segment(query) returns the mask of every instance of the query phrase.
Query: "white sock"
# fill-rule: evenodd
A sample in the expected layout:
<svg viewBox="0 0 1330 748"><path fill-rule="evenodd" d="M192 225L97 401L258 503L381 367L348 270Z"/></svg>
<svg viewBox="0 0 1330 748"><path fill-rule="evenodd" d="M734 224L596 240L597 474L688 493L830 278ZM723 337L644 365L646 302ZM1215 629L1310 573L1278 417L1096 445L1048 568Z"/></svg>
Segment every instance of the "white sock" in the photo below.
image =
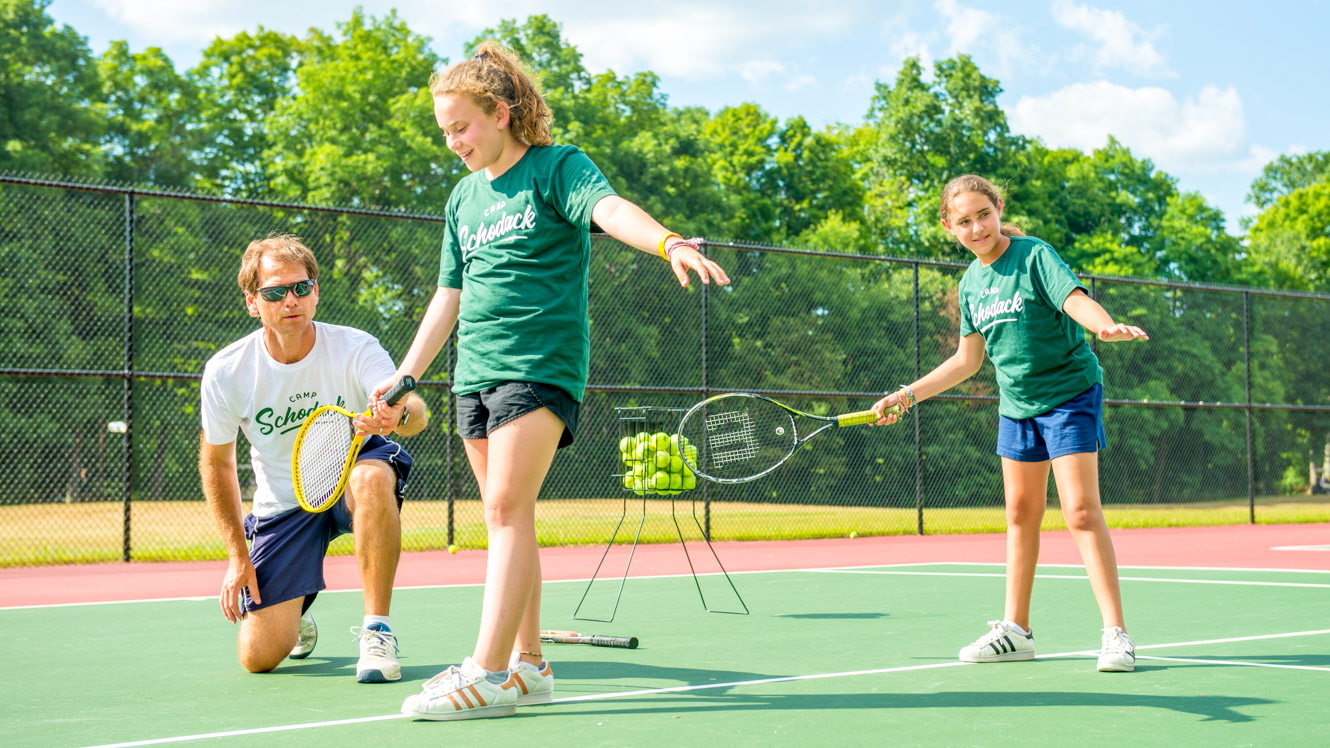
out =
<svg viewBox="0 0 1330 748"><path fill-rule="evenodd" d="M1004 621L1003 623L1008 627L1014 630L1019 634L1026 636L1029 636L1029 631L1017 625L1010 621Z"/></svg>
<svg viewBox="0 0 1330 748"><path fill-rule="evenodd" d="M387 630L391 631L390 622L390 617L386 615L382 616L374 615L365 615L363 625L364 628L369 628L371 624L376 623L380 624Z"/></svg>

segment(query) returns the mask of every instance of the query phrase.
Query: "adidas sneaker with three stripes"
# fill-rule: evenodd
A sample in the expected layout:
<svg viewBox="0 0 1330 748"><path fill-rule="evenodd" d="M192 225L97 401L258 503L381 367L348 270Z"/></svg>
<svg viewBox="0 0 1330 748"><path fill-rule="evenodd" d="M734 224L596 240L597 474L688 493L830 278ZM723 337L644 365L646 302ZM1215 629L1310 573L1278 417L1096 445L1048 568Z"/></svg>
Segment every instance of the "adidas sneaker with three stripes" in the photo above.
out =
<svg viewBox="0 0 1330 748"><path fill-rule="evenodd" d="M1022 634L1005 622L1006 621L988 621L991 630L973 643L961 649L959 655L960 661L976 663L1020 661L1034 660L1035 653L1032 633Z"/></svg>

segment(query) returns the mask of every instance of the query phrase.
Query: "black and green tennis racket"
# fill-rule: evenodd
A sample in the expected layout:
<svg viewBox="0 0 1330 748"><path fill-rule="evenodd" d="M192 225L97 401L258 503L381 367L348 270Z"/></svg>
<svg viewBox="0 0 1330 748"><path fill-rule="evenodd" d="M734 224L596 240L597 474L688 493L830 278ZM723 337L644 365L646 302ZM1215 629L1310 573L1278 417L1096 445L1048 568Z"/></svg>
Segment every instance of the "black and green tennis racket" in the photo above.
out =
<svg viewBox="0 0 1330 748"><path fill-rule="evenodd" d="M710 398L695 405L684 414L679 427L681 457L698 476L719 483L739 483L753 480L773 471L791 457L796 449L827 429L874 423L880 418L874 411L868 410L833 416L818 416L801 411L762 395L747 393L727 393ZM901 414L899 407L895 406L890 411Z"/></svg>

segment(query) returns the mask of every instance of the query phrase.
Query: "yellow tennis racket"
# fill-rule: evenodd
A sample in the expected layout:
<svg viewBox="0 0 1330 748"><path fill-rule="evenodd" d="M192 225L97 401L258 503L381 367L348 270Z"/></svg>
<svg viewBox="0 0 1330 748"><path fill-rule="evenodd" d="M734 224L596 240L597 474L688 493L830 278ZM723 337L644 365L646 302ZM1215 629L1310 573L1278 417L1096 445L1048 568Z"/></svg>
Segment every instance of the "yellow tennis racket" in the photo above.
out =
<svg viewBox="0 0 1330 748"><path fill-rule="evenodd" d="M355 414L335 405L326 405L315 410L304 421L297 435L292 457L292 470L295 493L300 506L310 512L322 512L331 508L342 494L359 452L365 436L357 434L353 421ZM406 376L384 395L384 401L392 406L416 387L414 377ZM364 415L372 415L368 409Z"/></svg>

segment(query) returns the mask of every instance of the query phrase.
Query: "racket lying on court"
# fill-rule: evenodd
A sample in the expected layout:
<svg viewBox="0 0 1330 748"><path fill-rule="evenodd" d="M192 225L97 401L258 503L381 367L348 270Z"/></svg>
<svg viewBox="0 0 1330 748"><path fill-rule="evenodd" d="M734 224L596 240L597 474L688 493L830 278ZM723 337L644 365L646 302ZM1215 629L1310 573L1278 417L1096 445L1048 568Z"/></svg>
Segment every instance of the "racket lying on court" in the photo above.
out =
<svg viewBox="0 0 1330 748"><path fill-rule="evenodd" d="M873 423L880 419L874 411L868 410L827 417L806 413L761 395L746 393L727 393L710 398L695 405L685 413L679 426L681 457L698 476L718 483L739 483L753 480L771 472L791 457L797 448L827 429ZM901 415L899 405L886 410Z"/></svg>
<svg viewBox="0 0 1330 748"><path fill-rule="evenodd" d="M638 648L638 639L634 637L626 637L587 635L571 631L562 631L540 630L541 642L552 643L587 644L592 646L613 647L633 649Z"/></svg>
<svg viewBox="0 0 1330 748"><path fill-rule="evenodd" d="M295 492L300 506L308 511L317 513L331 508L342 494L365 437L357 434L353 420L357 415L336 405L326 405L315 410L304 421L297 435L292 457L292 469ZM416 387L414 378L406 375L382 397L391 406ZM365 416L372 415L372 410L367 410Z"/></svg>

